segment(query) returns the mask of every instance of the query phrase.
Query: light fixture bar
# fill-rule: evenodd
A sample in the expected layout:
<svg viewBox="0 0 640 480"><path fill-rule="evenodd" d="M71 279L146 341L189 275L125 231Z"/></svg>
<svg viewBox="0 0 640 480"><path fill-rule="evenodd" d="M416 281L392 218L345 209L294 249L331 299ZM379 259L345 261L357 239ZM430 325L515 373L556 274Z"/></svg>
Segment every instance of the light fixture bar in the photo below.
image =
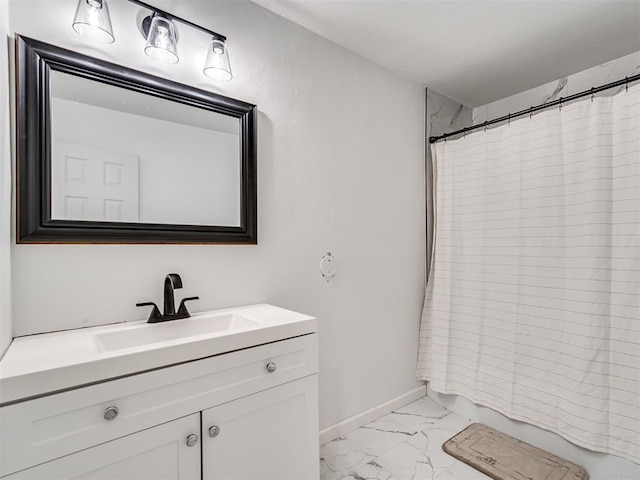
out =
<svg viewBox="0 0 640 480"><path fill-rule="evenodd" d="M139 0L127 0L130 2L136 4L145 8L151 11L160 13L165 16L171 20L175 20L182 23L206 33L211 36L218 39L222 40L223 42L226 41L226 36L220 34L182 18L158 8Z"/></svg>

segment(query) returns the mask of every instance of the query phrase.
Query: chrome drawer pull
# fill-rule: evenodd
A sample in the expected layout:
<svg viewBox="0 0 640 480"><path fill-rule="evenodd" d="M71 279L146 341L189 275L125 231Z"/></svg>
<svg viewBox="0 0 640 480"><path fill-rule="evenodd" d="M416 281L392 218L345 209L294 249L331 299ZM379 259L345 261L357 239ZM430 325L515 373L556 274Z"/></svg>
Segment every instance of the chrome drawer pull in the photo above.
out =
<svg viewBox="0 0 640 480"><path fill-rule="evenodd" d="M115 406L110 406L105 410L104 415L104 419L108 421L114 420L117 416L119 412L119 409Z"/></svg>
<svg viewBox="0 0 640 480"><path fill-rule="evenodd" d="M210 427L208 431L210 437L212 438L216 437L220 433L220 429L219 427L214 425L215 426Z"/></svg>
<svg viewBox="0 0 640 480"><path fill-rule="evenodd" d="M196 445L197 444L199 439L198 435L194 434L190 434L186 439L186 444L188 447L192 447Z"/></svg>
<svg viewBox="0 0 640 480"><path fill-rule="evenodd" d="M270 373L272 373L276 371L277 367L276 363L272 362L271 362L266 365L266 370Z"/></svg>

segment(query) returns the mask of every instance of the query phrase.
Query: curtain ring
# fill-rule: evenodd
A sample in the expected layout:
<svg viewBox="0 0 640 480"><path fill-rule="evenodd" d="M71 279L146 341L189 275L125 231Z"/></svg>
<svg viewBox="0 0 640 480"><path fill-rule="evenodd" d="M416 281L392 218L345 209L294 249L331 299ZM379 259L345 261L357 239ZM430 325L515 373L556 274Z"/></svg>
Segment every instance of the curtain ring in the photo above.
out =
<svg viewBox="0 0 640 480"><path fill-rule="evenodd" d="M510 119L510 114L508 114L508 126L510 126L510 121L511 117Z"/></svg>
<svg viewBox="0 0 640 480"><path fill-rule="evenodd" d="M625 77L625 91L628 92L628 77Z"/></svg>
<svg viewBox="0 0 640 480"><path fill-rule="evenodd" d="M531 120L533 112L533 107L534 106L530 107L530 112L529 116Z"/></svg>
<svg viewBox="0 0 640 480"><path fill-rule="evenodd" d="M563 103L563 99L564 98L560 97L559 102L559 112L563 111L562 110Z"/></svg>
<svg viewBox="0 0 640 480"><path fill-rule="evenodd" d="M592 87L591 90L592 94L591 92L591 102L595 101L594 100L594 91L595 87Z"/></svg>

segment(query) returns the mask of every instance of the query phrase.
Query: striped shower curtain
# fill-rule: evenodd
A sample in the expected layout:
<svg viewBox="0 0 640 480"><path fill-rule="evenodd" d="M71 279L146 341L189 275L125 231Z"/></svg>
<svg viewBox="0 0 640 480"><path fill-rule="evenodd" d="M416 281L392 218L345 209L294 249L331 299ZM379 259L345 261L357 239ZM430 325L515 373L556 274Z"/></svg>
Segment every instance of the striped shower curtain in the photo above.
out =
<svg viewBox="0 0 640 480"><path fill-rule="evenodd" d="M640 463L640 83L614 95L583 100L517 120L489 131L480 131L454 141L441 142L433 146L436 227L431 267L422 319L417 375L437 392L461 395L516 419L550 430L583 447L621 456Z"/></svg>

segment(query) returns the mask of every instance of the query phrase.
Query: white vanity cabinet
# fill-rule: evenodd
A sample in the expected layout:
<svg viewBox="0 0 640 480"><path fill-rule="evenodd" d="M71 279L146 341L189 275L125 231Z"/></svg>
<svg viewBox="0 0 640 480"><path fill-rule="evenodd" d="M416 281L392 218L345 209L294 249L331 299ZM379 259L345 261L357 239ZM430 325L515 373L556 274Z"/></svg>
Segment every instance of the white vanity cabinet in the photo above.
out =
<svg viewBox="0 0 640 480"><path fill-rule="evenodd" d="M317 337L314 333L201 359L3 406L0 410L0 475L1 479L201 479L317 479L319 475L318 458L318 419L317 388L318 354Z"/></svg>
<svg viewBox="0 0 640 480"><path fill-rule="evenodd" d="M201 479L200 450L199 440L186 442L187 438L195 439L200 433L200 414L192 415L135 433L13 474L3 478L14 480L23 479L77 479L88 480L99 479L122 480L126 479L149 480L197 480Z"/></svg>
<svg viewBox="0 0 640 480"><path fill-rule="evenodd" d="M317 408L317 383L315 377L308 377L215 407L202 412L203 440L203 479L223 479L298 480L318 477L318 431L309 427L316 424Z"/></svg>

